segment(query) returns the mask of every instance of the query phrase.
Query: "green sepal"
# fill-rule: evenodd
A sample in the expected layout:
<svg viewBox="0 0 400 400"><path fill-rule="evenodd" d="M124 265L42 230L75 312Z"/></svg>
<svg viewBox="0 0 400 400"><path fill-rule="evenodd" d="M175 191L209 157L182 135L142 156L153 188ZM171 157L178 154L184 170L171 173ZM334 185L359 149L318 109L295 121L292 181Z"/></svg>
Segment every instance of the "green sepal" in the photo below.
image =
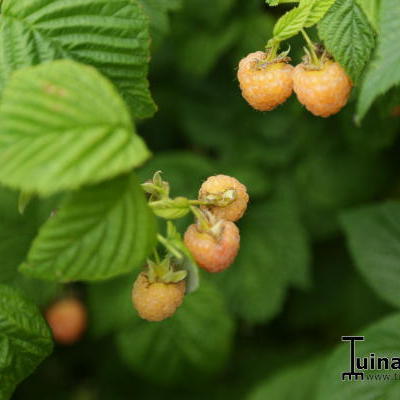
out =
<svg viewBox="0 0 400 400"><path fill-rule="evenodd" d="M171 257L168 256L159 263L154 262L150 260L148 262L148 268L147 275L150 282L176 283L181 281L186 278L187 272L183 270L175 271Z"/></svg>
<svg viewBox="0 0 400 400"><path fill-rule="evenodd" d="M188 214L190 210L190 203L188 199L183 197L178 197L174 199L167 199L152 201L149 204L155 214L159 217L166 219L176 219L181 218Z"/></svg>

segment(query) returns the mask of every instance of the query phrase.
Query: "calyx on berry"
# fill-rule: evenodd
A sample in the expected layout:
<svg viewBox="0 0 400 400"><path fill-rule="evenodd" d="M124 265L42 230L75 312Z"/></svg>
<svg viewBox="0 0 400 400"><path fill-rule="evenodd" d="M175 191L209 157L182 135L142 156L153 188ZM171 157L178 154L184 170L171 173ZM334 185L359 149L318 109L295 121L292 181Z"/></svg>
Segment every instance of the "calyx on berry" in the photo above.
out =
<svg viewBox="0 0 400 400"><path fill-rule="evenodd" d="M191 209L196 218L196 226L198 231L202 233L206 233L214 237L218 241L222 234L224 227L224 223L225 221L219 218L209 211L207 210L202 210L196 207L192 207Z"/></svg>
<svg viewBox="0 0 400 400"><path fill-rule="evenodd" d="M148 269L146 274L150 283L160 282L165 283L177 283L181 281L186 278L187 271L183 270L175 271L172 264L170 257L166 257L165 259L158 263L151 260L148 261Z"/></svg>

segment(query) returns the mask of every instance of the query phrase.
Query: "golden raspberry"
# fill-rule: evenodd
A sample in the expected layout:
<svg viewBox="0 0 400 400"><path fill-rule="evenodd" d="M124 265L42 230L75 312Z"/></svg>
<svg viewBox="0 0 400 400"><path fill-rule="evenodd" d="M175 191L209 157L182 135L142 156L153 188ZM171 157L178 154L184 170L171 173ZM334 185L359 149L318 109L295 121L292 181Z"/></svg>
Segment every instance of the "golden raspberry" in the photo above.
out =
<svg viewBox="0 0 400 400"><path fill-rule="evenodd" d="M87 324L87 316L86 309L79 300L72 298L66 298L55 303L49 307L45 314L46 319L53 333L54 340L59 343L68 345L76 342L80 339L86 328Z"/></svg>
<svg viewBox="0 0 400 400"><path fill-rule="evenodd" d="M221 232L218 238L217 238L210 233L200 232L196 224L190 225L184 235L184 241L198 265L209 272L216 273L228 268L233 262L238 252L240 245L240 235L239 230L233 222L227 221L222 221Z"/></svg>
<svg viewBox="0 0 400 400"><path fill-rule="evenodd" d="M292 93L293 84L292 79L293 66L283 62L276 62L268 63L265 61L265 53L261 51L251 53L240 61L237 75L242 93L242 95L253 108L260 111L269 111L273 109L284 102Z"/></svg>
<svg viewBox="0 0 400 400"><path fill-rule="evenodd" d="M203 209L208 208L213 214L219 218L231 221L236 221L242 217L246 209L249 198L246 187L235 178L225 175L216 175L208 178L202 185L199 191L199 200L206 200L208 196L223 196L227 191L234 190L236 198L233 202L225 206L202 206Z"/></svg>
<svg viewBox="0 0 400 400"><path fill-rule="evenodd" d="M177 283L150 282L146 274L143 272L138 275L132 290L132 302L140 317L149 321L160 321L170 317L175 313L177 308L182 304L185 292L185 281L183 280Z"/></svg>
<svg viewBox="0 0 400 400"><path fill-rule="evenodd" d="M337 62L327 61L320 70L311 70L304 64L300 64L295 67L293 75L293 87L299 101L313 114L317 116L326 117L337 113L347 102L351 91L352 85L351 81L346 73L341 66Z"/></svg>

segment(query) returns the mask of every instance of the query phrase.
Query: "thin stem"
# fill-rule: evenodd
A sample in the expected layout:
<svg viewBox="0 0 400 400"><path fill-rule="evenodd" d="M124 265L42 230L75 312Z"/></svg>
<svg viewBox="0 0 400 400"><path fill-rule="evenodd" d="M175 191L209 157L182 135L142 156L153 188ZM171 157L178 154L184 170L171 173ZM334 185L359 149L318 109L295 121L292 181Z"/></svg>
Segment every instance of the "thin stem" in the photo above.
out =
<svg viewBox="0 0 400 400"><path fill-rule="evenodd" d="M189 204L192 205L211 205L212 203L212 202L205 200L189 200Z"/></svg>
<svg viewBox="0 0 400 400"><path fill-rule="evenodd" d="M277 53L280 45L280 42L277 42L273 40L269 41L266 46L267 55L266 60L269 61L273 61L277 57Z"/></svg>
<svg viewBox="0 0 400 400"><path fill-rule="evenodd" d="M171 245L166 238L164 238L161 234L157 234L157 238L160 243L172 254L178 259L182 259L183 255L172 246Z"/></svg>
<svg viewBox="0 0 400 400"><path fill-rule="evenodd" d="M312 60L315 65L319 65L319 59L317 55L316 54L314 45L312 42L304 29L301 29L301 32L307 44L310 51L311 56Z"/></svg>
<svg viewBox="0 0 400 400"><path fill-rule="evenodd" d="M160 257L158 253L156 246L153 251L154 257L157 264L160 264Z"/></svg>

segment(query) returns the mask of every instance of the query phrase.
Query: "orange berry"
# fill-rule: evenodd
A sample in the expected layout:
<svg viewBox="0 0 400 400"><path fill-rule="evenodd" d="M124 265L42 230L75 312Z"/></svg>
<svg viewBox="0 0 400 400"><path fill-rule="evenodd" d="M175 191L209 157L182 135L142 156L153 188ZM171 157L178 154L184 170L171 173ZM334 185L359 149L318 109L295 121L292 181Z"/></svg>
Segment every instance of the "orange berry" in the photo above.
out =
<svg viewBox="0 0 400 400"><path fill-rule="evenodd" d="M46 319L52 331L54 339L57 343L68 345L75 343L82 337L87 325L87 316L86 309L82 303L78 300L73 298L68 298L58 301L48 308L45 314Z"/></svg>
<svg viewBox="0 0 400 400"><path fill-rule="evenodd" d="M133 286L132 293L132 302L140 317L149 321L160 321L170 317L175 313L177 308L182 304L185 292L185 281L183 280L176 283L150 282L145 272L141 272L138 276Z"/></svg>
<svg viewBox="0 0 400 400"><path fill-rule="evenodd" d="M186 231L184 237L184 242L199 266L209 272L216 273L228 268L233 262L238 252L240 245L240 235L239 230L233 222L227 221L220 221L220 234L216 237L210 232L201 232L195 224L190 225Z"/></svg>
<svg viewBox="0 0 400 400"><path fill-rule="evenodd" d="M214 215L221 219L224 219L230 221L235 221L241 218L246 210L249 197L246 187L235 178L225 175L216 175L208 178L202 185L199 191L199 200L206 200L208 196L219 198L222 198L229 191L234 191L235 200L229 204L224 206L204 206L201 208L205 209L208 208Z"/></svg>
<svg viewBox="0 0 400 400"><path fill-rule="evenodd" d="M311 69L305 64L300 64L295 67L293 75L293 87L299 101L313 114L317 116L326 117L337 113L347 102L352 88L352 84L350 79L342 67L336 62L328 61L324 63L321 69Z"/></svg>
<svg viewBox="0 0 400 400"><path fill-rule="evenodd" d="M292 80L293 66L284 62L267 62L265 59L265 53L261 51L251 53L240 61L237 75L242 93L242 95L253 108L260 111L269 111L275 108L286 100L292 93L293 84Z"/></svg>

